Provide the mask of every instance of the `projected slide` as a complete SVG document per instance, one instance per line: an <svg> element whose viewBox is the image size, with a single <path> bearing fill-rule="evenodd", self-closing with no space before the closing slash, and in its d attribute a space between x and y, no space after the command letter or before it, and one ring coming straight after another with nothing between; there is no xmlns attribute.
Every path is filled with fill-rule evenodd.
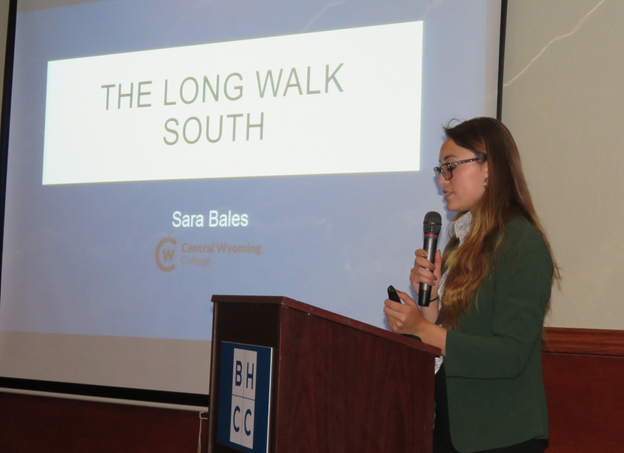
<svg viewBox="0 0 624 453"><path fill-rule="evenodd" d="M422 45L422 21L324 32L55 61L48 62L43 184L63 184L131 181L418 171L419 167ZM362 148L380 151L362 153Z"/></svg>
<svg viewBox="0 0 624 453"><path fill-rule="evenodd" d="M212 294L286 296L385 329L382 306L388 284L407 291L414 250L422 246L422 221L426 211L441 211L446 229L449 217L433 173L447 121L495 114L500 0L363 1L217 0L62 0L47 8L47 2L20 0L18 4L8 146L0 298L0 374L5 377L207 394L212 317Z"/></svg>

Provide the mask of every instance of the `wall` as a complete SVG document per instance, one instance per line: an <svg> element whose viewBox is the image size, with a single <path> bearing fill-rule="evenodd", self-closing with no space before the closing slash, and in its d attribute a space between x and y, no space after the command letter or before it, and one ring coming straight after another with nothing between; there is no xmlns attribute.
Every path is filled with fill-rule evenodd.
<svg viewBox="0 0 624 453"><path fill-rule="evenodd" d="M203 453L207 451L207 415L197 412L69 399L5 393L0 392L0 451L4 453L32 453L44 451L48 453Z"/></svg>
<svg viewBox="0 0 624 453"><path fill-rule="evenodd" d="M546 328L547 341L543 342L542 357L544 379L548 408L550 435L548 453L609 453L622 452L622 439L621 428L624 423L624 389L621 384L624 377L624 331L559 328Z"/></svg>
<svg viewBox="0 0 624 453"><path fill-rule="evenodd" d="M624 242L619 238L624 221L624 178L621 172L624 167L624 126L624 60L621 55L624 44L624 28L620 25L624 14L624 2L609 0L513 0L509 2L502 118L516 138L523 160L523 164L536 207L550 240L560 267L562 279L559 288L555 288L547 324L552 326L604 329L623 329L624 315L620 302L624 289Z"/></svg>

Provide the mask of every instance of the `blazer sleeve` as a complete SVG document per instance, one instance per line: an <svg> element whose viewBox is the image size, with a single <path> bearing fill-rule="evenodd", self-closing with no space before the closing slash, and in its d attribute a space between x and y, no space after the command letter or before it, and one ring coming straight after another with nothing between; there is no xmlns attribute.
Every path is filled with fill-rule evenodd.
<svg viewBox="0 0 624 453"><path fill-rule="evenodd" d="M505 227L505 235L497 253L497 257L493 272L487 275L484 280L492 277L491 283L482 283L482 290L486 284L492 289L482 296L491 298L491 304L483 304L493 313L483 317L489 321L464 328L460 319L460 329L447 332L445 368L447 377L486 378L514 378L523 371L541 338L545 313L550 297L554 267L549 250L540 233L523 218ZM480 304L473 299L470 313L463 313L462 317L474 315Z"/></svg>

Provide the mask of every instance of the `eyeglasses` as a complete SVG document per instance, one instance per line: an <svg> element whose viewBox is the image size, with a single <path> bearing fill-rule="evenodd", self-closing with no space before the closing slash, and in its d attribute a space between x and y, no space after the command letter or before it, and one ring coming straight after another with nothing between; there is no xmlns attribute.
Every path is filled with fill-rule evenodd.
<svg viewBox="0 0 624 453"><path fill-rule="evenodd" d="M437 179L441 174L445 180L450 180L453 176L453 169L458 166L467 163L475 161L481 160L481 158L473 158L470 159L453 162L442 164L438 167L433 168Z"/></svg>

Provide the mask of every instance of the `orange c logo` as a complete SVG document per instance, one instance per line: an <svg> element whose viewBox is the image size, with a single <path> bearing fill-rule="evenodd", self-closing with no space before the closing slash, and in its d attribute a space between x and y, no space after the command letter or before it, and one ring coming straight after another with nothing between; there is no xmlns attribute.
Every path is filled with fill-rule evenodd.
<svg viewBox="0 0 624 453"><path fill-rule="evenodd" d="M163 261L168 262L166 261L172 262L175 254L175 249L168 249L162 250L162 256L163 260L161 262L161 251L162 247L166 244L171 244L175 246L177 243L175 239L171 237L166 237L159 242L156 248L155 253L155 260L158 267L161 271L166 272L172 272L175 268L175 264L171 264L167 266L163 265Z"/></svg>

